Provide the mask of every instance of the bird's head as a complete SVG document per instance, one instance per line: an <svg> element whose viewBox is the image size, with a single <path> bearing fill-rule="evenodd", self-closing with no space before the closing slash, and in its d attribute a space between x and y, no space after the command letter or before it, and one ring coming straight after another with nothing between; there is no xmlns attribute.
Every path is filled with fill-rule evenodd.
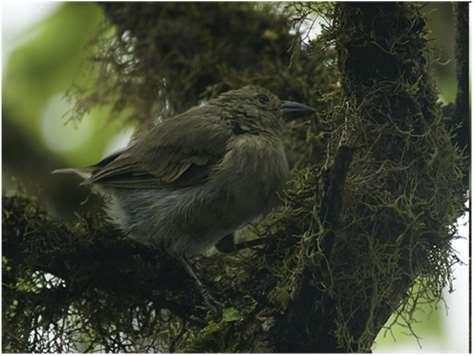
<svg viewBox="0 0 474 356"><path fill-rule="evenodd" d="M259 86L249 85L236 90L232 90L224 93L217 98L213 100L214 104L220 106L226 118L233 120L242 126L242 130L255 131L255 133L263 132L274 133L279 133L283 129L284 123L284 118L296 118L314 112L315 109L303 104L295 102L282 100L268 90Z"/></svg>

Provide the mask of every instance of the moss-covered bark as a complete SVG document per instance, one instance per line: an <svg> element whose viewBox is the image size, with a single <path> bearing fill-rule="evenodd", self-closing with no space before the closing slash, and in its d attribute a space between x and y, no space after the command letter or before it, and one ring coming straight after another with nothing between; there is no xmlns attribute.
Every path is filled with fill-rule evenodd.
<svg viewBox="0 0 474 356"><path fill-rule="evenodd" d="M338 340L351 350L365 351L369 349L375 337L394 309L407 302L406 293L416 280L422 285L416 294L421 298L436 299L448 275L451 259L449 246L453 233L450 227L462 211L462 200L457 194L462 189L461 176L463 162L452 143L443 123L441 112L426 59L427 44L424 19L413 4L386 3L370 6L363 4L338 4L337 9L338 28L336 35L344 98L348 106L348 138L354 145L367 147L355 155L347 190L351 192L351 204L347 208L345 218L346 227L342 227L341 241L333 258L332 278L337 280L338 272L344 284L338 286L336 281L334 292L340 304L336 313ZM347 283L356 277L344 270L351 265L357 269L357 283Z"/></svg>
<svg viewBox="0 0 474 356"><path fill-rule="evenodd" d="M332 22L315 41L301 45L299 35L290 35L290 17L249 4L106 4L102 5L116 32L105 32L98 46L97 85L79 91L78 109L88 109L103 102L112 103L117 114L128 112L130 118L147 123L157 116L177 112L228 88L254 83L266 86L283 97L308 102L319 110L310 120L289 123L287 139L293 171L282 198L282 208L245 232L245 238L269 238L266 244L226 256L220 255L197 259L197 267L226 306L220 318L208 314L191 282L174 261L157 251L151 251L122 238L100 214L80 216L75 223L65 224L50 219L29 197L3 198L4 290L4 351L116 351L271 352L369 352L376 335L392 313L409 319L410 309L420 300L436 300L447 282L454 257L450 247L455 219L462 213L462 157L454 147L445 128L425 57L426 45L424 21L416 6L408 3L340 3L334 8L312 4L295 4L296 15L322 11ZM295 43L299 46L293 56L287 49Z"/></svg>

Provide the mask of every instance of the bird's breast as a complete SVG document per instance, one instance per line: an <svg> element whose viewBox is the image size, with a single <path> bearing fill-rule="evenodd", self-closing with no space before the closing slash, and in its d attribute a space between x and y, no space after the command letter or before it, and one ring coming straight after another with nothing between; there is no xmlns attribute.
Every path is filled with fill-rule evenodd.
<svg viewBox="0 0 474 356"><path fill-rule="evenodd" d="M283 146L279 139L270 137L251 135L239 135L228 144L227 152L219 165L216 176L227 193L235 214L243 219L251 219L271 209L277 201L277 193L283 186L288 176L289 170L287 161Z"/></svg>
<svg viewBox="0 0 474 356"><path fill-rule="evenodd" d="M206 183L201 185L176 189L157 189L139 190L116 189L113 195L120 212L118 219L121 226L133 238L147 244L163 247L171 253L193 255L200 253L214 244L221 238L269 211L277 202L277 192L283 187L288 175L288 166L282 143L276 139L247 135L240 135L228 144L226 154Z"/></svg>

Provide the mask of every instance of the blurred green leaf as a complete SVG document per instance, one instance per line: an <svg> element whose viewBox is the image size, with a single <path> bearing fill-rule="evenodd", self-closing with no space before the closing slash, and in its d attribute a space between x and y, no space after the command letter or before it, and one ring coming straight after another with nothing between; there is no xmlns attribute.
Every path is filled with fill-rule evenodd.
<svg viewBox="0 0 474 356"><path fill-rule="evenodd" d="M44 145L47 141L49 152L60 155L65 164L77 166L87 165L102 157L106 145L121 127L120 121L116 120L110 125L106 119L110 112L108 107L104 106L90 112L85 123L68 123L67 129L61 129L61 125L65 125L72 106L63 98L66 92L71 89L74 83L92 82L93 73L89 72L87 64L95 49L92 44L105 20L100 7L92 3L66 3L61 5L49 16L31 29L30 39L13 50L7 61L4 77L4 93L3 98L4 110L8 111L8 118L17 129L25 133L33 145ZM64 142L68 137L81 144L69 150L54 149L51 145L55 140ZM78 135L87 135L82 139L78 139Z"/></svg>
<svg viewBox="0 0 474 356"><path fill-rule="evenodd" d="M86 50L86 46L96 33L103 18L98 6L91 3L67 3L62 5L48 18L32 29L35 34L31 40L14 50L7 62L4 81L4 103L18 111L18 115L28 120L35 119L49 98L53 95L64 91L68 89L79 72L81 65L88 56L90 52Z"/></svg>

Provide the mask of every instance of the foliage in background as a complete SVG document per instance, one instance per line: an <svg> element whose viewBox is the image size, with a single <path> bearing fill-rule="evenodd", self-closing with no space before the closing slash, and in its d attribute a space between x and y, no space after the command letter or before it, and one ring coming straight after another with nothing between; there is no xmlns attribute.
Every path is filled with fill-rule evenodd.
<svg viewBox="0 0 474 356"><path fill-rule="evenodd" d="M27 197L6 198L4 202L4 312L4 325L14 325L4 333L4 350L17 351L240 351L367 351L392 311L409 323L413 308L421 301L437 301L455 260L449 244L455 233L450 227L462 212L463 192L460 168L465 164L445 128L426 61L424 21L415 5L391 4L375 6L371 10L357 5L339 5L296 3L285 6L241 4L123 4L106 3L101 5L109 22L103 26L100 38L92 45L94 62L73 92L78 116L104 104L116 117L148 125L228 89L251 83L264 85L283 98L304 101L319 109L313 118L288 124L287 144L294 173L282 198L283 208L245 233L247 237L271 237L266 247L229 256L204 257L197 262L216 288L216 293L230 304L219 321L207 316L187 277L170 262L126 241L118 240L115 232L98 216L87 214L67 226L50 219ZM327 19L322 35L310 41L291 30L316 14Z"/></svg>
<svg viewBox="0 0 474 356"><path fill-rule="evenodd" d="M14 50L10 55L6 64L3 79L3 99L2 118L3 140L3 172L4 191L11 191L17 189L18 182L13 177L21 178L21 185L36 195L56 213L62 217L71 217L85 198L88 192L77 189L77 181L61 179L51 179L51 171L60 167L86 165L100 158L107 144L116 133L118 125L110 124L104 115L108 111L104 107L90 112L84 123L89 125L90 135L82 140L82 144L67 150L56 151L53 143L75 141L85 133L82 127L69 126L63 130L70 106L63 97L71 87L73 79L87 80L88 73L83 70L92 53L91 43L104 19L100 8L93 3L84 4L68 3L58 7L49 18L31 29L31 39ZM53 147L46 145L45 140L51 141Z"/></svg>

